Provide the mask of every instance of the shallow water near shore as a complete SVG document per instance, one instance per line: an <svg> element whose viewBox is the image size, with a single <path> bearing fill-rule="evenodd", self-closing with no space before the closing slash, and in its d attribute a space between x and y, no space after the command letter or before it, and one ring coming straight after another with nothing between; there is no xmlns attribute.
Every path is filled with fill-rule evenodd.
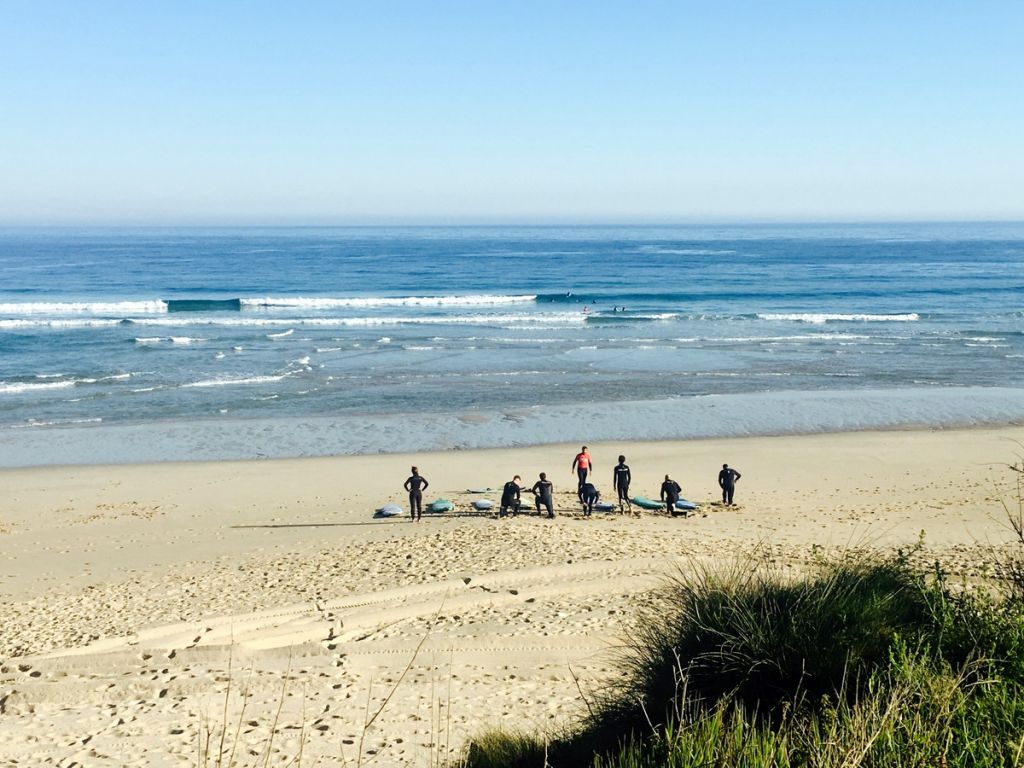
<svg viewBox="0 0 1024 768"><path fill-rule="evenodd" d="M149 460L311 455L527 444L566 439L665 438L846 430L906 425L952 426L1013 422L1024 418L1018 384L1024 371L1024 225L871 225L867 226L236 229L4 231L0 242L0 465L133 460ZM154 439L134 438L149 428Z"/></svg>

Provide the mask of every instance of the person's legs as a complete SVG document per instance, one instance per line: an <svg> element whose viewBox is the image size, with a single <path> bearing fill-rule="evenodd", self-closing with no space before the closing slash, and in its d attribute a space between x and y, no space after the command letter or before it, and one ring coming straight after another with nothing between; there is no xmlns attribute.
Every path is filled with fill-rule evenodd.
<svg viewBox="0 0 1024 768"><path fill-rule="evenodd" d="M414 520L420 520L422 513L422 493L419 491L410 492L409 498L410 502L410 513Z"/></svg>
<svg viewBox="0 0 1024 768"><path fill-rule="evenodd" d="M579 468L577 469L578 479L578 496L581 492L581 490L587 479L589 473L589 469ZM580 496L580 497L582 501L582 496Z"/></svg>
<svg viewBox="0 0 1024 768"><path fill-rule="evenodd" d="M726 501L727 505L733 505L734 490L735 490L734 486L730 486L725 489L725 493L727 498Z"/></svg>

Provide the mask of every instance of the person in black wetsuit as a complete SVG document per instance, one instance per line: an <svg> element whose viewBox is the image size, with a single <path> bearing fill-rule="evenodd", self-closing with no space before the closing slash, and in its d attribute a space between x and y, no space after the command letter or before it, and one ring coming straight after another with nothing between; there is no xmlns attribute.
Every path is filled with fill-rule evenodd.
<svg viewBox="0 0 1024 768"><path fill-rule="evenodd" d="M414 466L411 469L412 474L404 483L405 490L409 493L410 509L411 516L413 521L417 521L421 519L422 513L422 491L427 489L429 486L428 480L419 475L418 468Z"/></svg>
<svg viewBox="0 0 1024 768"><path fill-rule="evenodd" d="M521 489L519 484L522 479L517 475L510 481L504 484L498 516L504 518L509 510L515 515L519 510Z"/></svg>
<svg viewBox="0 0 1024 768"><path fill-rule="evenodd" d="M632 512L631 503L629 497L629 488L631 480L631 475L629 466L625 464L625 456L621 454L618 458L618 462L613 471L613 488L617 491L620 514L622 513L624 503L629 511Z"/></svg>
<svg viewBox="0 0 1024 768"><path fill-rule="evenodd" d="M733 505L733 499L735 488L735 484L741 477L740 473L726 464L723 464L723 467L718 476L718 482L723 494L723 504L728 505Z"/></svg>
<svg viewBox="0 0 1024 768"><path fill-rule="evenodd" d="M580 489L580 499L583 505L583 513L585 517L590 517L593 511L594 506L600 498L600 494L596 487L591 482L585 482Z"/></svg>
<svg viewBox="0 0 1024 768"><path fill-rule="evenodd" d="M546 473L539 473L539 479L532 488L532 491L535 495L535 502L537 513L540 514L542 504L546 507L548 512L547 516L549 519L554 518L553 505L553 483L547 479Z"/></svg>
<svg viewBox="0 0 1024 768"><path fill-rule="evenodd" d="M676 509L675 504L680 497L681 491L681 487L666 474L665 479L661 487L661 500L666 503L666 511L673 516L687 516L686 510L682 511Z"/></svg>

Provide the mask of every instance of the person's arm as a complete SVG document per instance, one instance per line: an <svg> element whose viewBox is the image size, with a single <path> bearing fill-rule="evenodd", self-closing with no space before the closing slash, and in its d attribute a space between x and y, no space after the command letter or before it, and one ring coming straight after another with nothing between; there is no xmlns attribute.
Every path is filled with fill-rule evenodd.
<svg viewBox="0 0 1024 768"><path fill-rule="evenodd" d="M578 453L577 455L574 459L572 464L571 473L575 471L577 467L577 465L579 461L580 456Z"/></svg>
<svg viewBox="0 0 1024 768"><path fill-rule="evenodd" d="M631 472L632 471L627 468L625 475L625 482L627 489L631 482Z"/></svg>
<svg viewBox="0 0 1024 768"><path fill-rule="evenodd" d="M539 491L538 489L540 485L540 481L537 481L531 489L531 492L535 495L539 495Z"/></svg>
<svg viewBox="0 0 1024 768"><path fill-rule="evenodd" d="M665 501L666 495L666 489L665 484L662 484L660 493L660 497L661 501Z"/></svg>
<svg viewBox="0 0 1024 768"><path fill-rule="evenodd" d="M613 490L618 490L618 476L619 474L617 470L613 469Z"/></svg>
<svg viewBox="0 0 1024 768"><path fill-rule="evenodd" d="M735 471L734 472L734 482L737 481L741 478L741 474L739 472Z"/></svg>
<svg viewBox="0 0 1024 768"><path fill-rule="evenodd" d="M720 488L724 488L725 484L724 477L723 478L724 472L725 471L720 471L719 475L718 476L718 481Z"/></svg>
<svg viewBox="0 0 1024 768"><path fill-rule="evenodd" d="M515 495L516 501L520 501L521 499L521 487L517 485L515 485Z"/></svg>
<svg viewBox="0 0 1024 768"><path fill-rule="evenodd" d="M411 478L410 478L405 481L403 488L408 492L411 492L411 486L410 488Z"/></svg>
<svg viewBox="0 0 1024 768"><path fill-rule="evenodd" d="M422 490L426 490L429 486L429 482L424 478L420 478L422 479Z"/></svg>

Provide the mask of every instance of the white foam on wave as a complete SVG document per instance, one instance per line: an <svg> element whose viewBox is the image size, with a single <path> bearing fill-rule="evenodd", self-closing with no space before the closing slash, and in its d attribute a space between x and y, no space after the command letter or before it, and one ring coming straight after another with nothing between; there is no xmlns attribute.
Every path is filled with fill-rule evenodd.
<svg viewBox="0 0 1024 768"><path fill-rule="evenodd" d="M89 302L28 302L0 303L0 314L17 315L40 314L110 314L167 313L168 306L165 301L156 300L151 301Z"/></svg>
<svg viewBox="0 0 1024 768"><path fill-rule="evenodd" d="M211 317L180 317L172 315L158 318L131 318L128 322L137 325L153 327L186 327L195 326L279 328L292 326L323 327L367 327L413 325L488 325L527 324L530 328L537 324L549 323L568 324L584 324L587 316L577 312L562 312L515 315L494 314L451 315L402 317L295 318Z"/></svg>
<svg viewBox="0 0 1024 768"><path fill-rule="evenodd" d="M888 314L863 314L857 313L851 314L829 313L785 313L781 314L769 313L760 313L756 316L761 320L780 321L790 321L820 324L834 321L839 322L914 322L920 319L918 313Z"/></svg>
<svg viewBox="0 0 1024 768"><path fill-rule="evenodd" d="M183 388L203 388L224 386L245 385L261 384L278 382L286 377L283 375L269 375L230 379L215 379L203 380L182 385Z"/></svg>
<svg viewBox="0 0 1024 768"><path fill-rule="evenodd" d="M56 382L26 382L0 383L0 395L5 394L18 394L49 390L63 389L75 386L76 381L72 380L65 380Z"/></svg>
<svg viewBox="0 0 1024 768"><path fill-rule="evenodd" d="M532 302L536 300L536 295L484 295L445 296L371 297L279 297L245 298L241 299L241 307L246 308L261 308L265 309L284 308L322 309L415 306L484 306Z"/></svg>
<svg viewBox="0 0 1024 768"><path fill-rule="evenodd" d="M0 329L41 328L73 329L80 328L112 327L120 324L124 321L118 319L93 319L71 320L58 320L54 319L44 320L16 319L1 319L0 324Z"/></svg>
<svg viewBox="0 0 1024 768"><path fill-rule="evenodd" d="M188 345L196 343L200 343L208 341L210 339L202 338L198 338L184 336L180 337L171 337L168 339L172 344L179 345Z"/></svg>
<svg viewBox="0 0 1024 768"><path fill-rule="evenodd" d="M612 319L635 320L665 321L678 318L680 313L674 312L652 313L632 313L601 312L589 316L601 318L603 320Z"/></svg>
<svg viewBox="0 0 1024 768"><path fill-rule="evenodd" d="M290 336L294 333L294 329L290 329L280 333L267 334L267 338L270 339L284 338Z"/></svg>
<svg viewBox="0 0 1024 768"><path fill-rule="evenodd" d="M27 423L10 425L12 429L17 429L39 427L64 426L72 426L96 423L101 423L103 418L96 417L88 418L63 420L43 421L32 418L28 419Z"/></svg>

